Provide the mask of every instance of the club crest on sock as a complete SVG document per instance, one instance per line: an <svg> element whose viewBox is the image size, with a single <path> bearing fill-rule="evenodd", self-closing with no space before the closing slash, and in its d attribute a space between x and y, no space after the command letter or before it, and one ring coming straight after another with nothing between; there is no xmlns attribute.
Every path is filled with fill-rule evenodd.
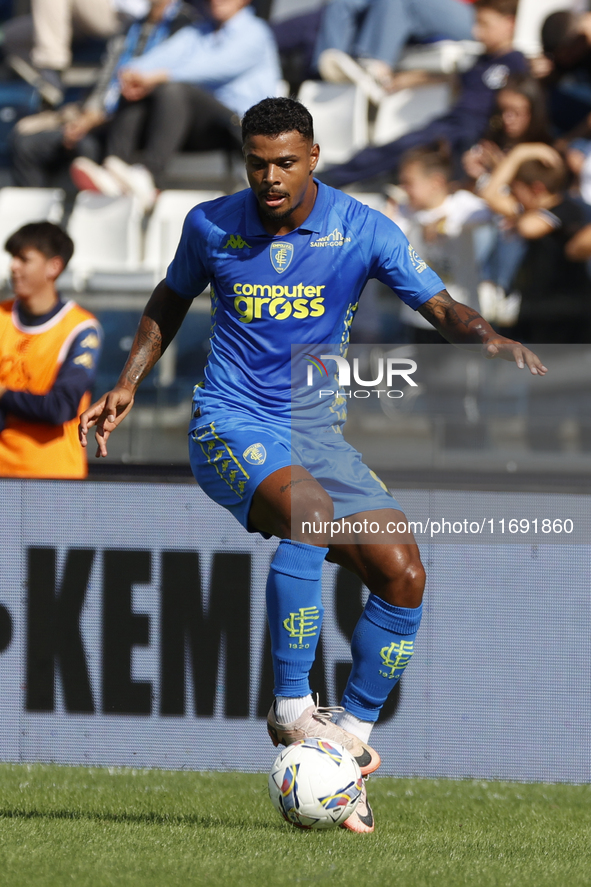
<svg viewBox="0 0 591 887"><path fill-rule="evenodd" d="M388 646L383 647L380 651L380 655L384 670L380 669L379 673L381 676L391 680L399 678L410 660L414 652L414 641L402 640L399 643L393 642Z"/></svg>

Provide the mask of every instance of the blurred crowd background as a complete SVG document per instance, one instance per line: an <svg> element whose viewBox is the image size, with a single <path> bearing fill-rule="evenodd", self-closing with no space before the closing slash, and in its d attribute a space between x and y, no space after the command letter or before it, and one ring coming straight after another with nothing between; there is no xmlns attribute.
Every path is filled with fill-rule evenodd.
<svg viewBox="0 0 591 887"><path fill-rule="evenodd" d="M532 343L585 344L591 340L591 12L585 0L252 0L0 0L0 235L4 240L23 223L45 219L62 223L75 241L75 255L59 284L101 319L106 336L96 387L102 390L116 379L145 298L172 258L185 213L198 201L246 187L240 152L240 118L246 108L268 95L295 95L312 111L322 154L318 177L387 214L402 227L417 252L440 274L453 296L476 307L502 333ZM168 406L183 399L202 371L206 359L209 306L197 300L180 335L145 388L146 403L166 389ZM442 341L418 314L404 308L378 283L371 281L362 297L352 341L421 344ZM9 297L9 256L0 259L0 283Z"/></svg>

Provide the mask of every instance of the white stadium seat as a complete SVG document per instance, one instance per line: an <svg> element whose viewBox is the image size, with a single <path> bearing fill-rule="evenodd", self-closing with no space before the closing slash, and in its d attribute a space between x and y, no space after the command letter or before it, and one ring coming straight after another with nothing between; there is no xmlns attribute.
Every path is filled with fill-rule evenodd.
<svg viewBox="0 0 591 887"><path fill-rule="evenodd" d="M314 120L315 136L321 147L319 170L326 164L334 164L346 162L352 155L366 146L368 142L368 100L360 88L350 84L337 84L314 81L306 81L301 85L298 97L311 113Z"/></svg>
<svg viewBox="0 0 591 887"><path fill-rule="evenodd" d="M162 192L159 196L148 224L146 235L143 265L144 270L153 272L155 282L163 278L168 265L174 256L180 238L184 220L188 212L196 205L224 195L222 191L168 190Z"/></svg>
<svg viewBox="0 0 591 887"><path fill-rule="evenodd" d="M472 66L476 58L484 51L484 47L478 41L466 40L455 41L446 39L427 44L414 45L406 48L403 52L397 66L401 70L421 69L434 73L442 73L447 74L466 71Z"/></svg>
<svg viewBox="0 0 591 887"><path fill-rule="evenodd" d="M437 117L446 113L451 104L451 87L446 83L440 83L427 86L404 89L387 96L380 103L376 117L372 141L376 145L384 144L399 138L408 133L423 127Z"/></svg>
<svg viewBox="0 0 591 887"><path fill-rule="evenodd" d="M528 56L538 55L542 52L541 39L541 28L546 18L554 12L573 9L573 0L519 0L514 41L514 47Z"/></svg>
<svg viewBox="0 0 591 887"><path fill-rule="evenodd" d="M141 233L142 211L135 198L127 196L113 198L83 190L77 196L67 230L75 243L75 251L69 269L75 289L81 288L94 272L112 273L133 272L141 269Z"/></svg>
<svg viewBox="0 0 591 887"><path fill-rule="evenodd" d="M62 189L5 187L0 190L0 242L2 247L9 236L20 227L31 222L46 221L57 223L61 221L63 214L63 203L65 195ZM10 257L3 249L0 255L0 283L6 281L9 273Z"/></svg>

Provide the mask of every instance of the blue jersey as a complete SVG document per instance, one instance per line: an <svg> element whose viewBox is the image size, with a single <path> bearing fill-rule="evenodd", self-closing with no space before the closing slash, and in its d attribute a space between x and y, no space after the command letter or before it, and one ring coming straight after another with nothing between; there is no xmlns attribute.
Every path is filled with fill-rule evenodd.
<svg viewBox="0 0 591 887"><path fill-rule="evenodd" d="M258 203L251 189L199 205L189 212L175 257L168 269L166 283L180 296L192 299L211 284L212 314L211 349L202 385L195 391L196 404L211 417L238 408L267 421L290 423L292 394L292 347L297 345L300 351L313 350L321 343L331 343L344 353L360 296L368 278L376 278L391 287L406 304L416 309L445 287L439 277L421 260L398 227L384 215L365 206L352 197L319 182L314 209L302 225L288 234L273 237L265 230L258 214Z"/></svg>

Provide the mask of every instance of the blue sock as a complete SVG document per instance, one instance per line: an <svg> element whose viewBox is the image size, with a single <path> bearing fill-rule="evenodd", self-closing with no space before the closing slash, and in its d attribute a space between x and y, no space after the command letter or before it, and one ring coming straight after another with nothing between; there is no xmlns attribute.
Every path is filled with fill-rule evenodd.
<svg viewBox="0 0 591 887"><path fill-rule="evenodd" d="M299 697L310 694L309 673L314 660L324 611L321 602L321 585L322 565L329 549L281 539L271 564L266 591L267 615L270 631L276 696Z"/></svg>
<svg viewBox="0 0 591 887"><path fill-rule="evenodd" d="M347 711L361 720L375 722L386 699L400 678L414 651L414 640L418 630L422 613L422 605L412 609L393 606L375 595L371 594L353 634L351 645L353 663L350 677L343 696L342 704Z"/></svg>

